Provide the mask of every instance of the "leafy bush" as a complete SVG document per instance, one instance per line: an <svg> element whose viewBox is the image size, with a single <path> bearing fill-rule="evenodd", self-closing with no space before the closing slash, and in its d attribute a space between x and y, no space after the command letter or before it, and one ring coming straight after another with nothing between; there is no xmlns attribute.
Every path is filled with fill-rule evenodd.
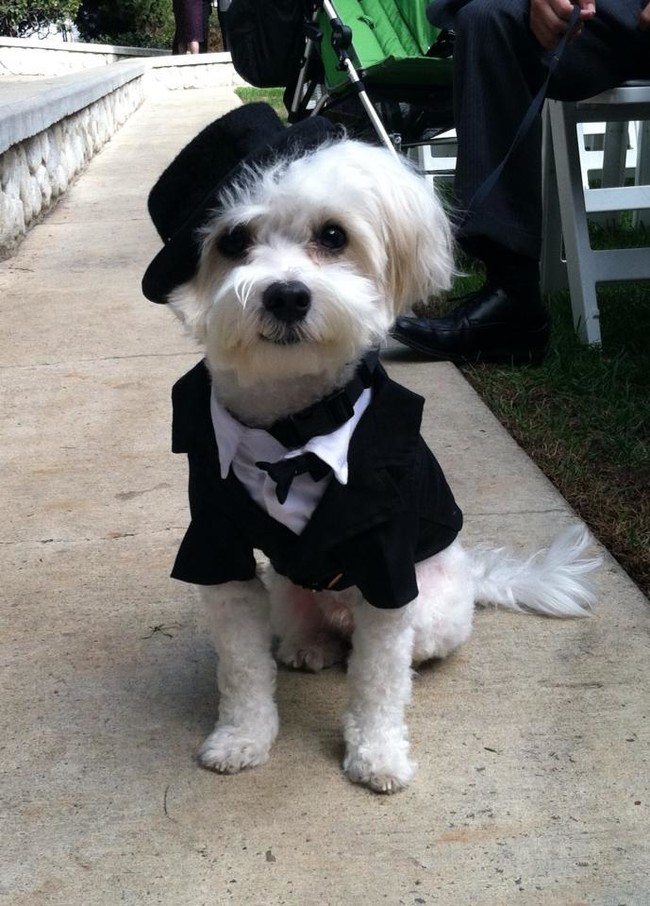
<svg viewBox="0 0 650 906"><path fill-rule="evenodd" d="M47 34L52 26L60 26L69 25L76 17L81 0L0 0L0 34L12 37L28 37L32 35Z"/></svg>
<svg viewBox="0 0 650 906"><path fill-rule="evenodd" d="M82 40L120 45L165 48L171 48L174 32L174 17L170 0L82 0L77 18L77 26Z"/></svg>

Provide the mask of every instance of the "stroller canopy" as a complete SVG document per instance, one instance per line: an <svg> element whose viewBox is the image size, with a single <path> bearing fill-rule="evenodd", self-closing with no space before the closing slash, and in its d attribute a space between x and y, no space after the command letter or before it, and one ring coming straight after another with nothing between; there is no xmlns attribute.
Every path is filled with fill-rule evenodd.
<svg viewBox="0 0 650 906"><path fill-rule="evenodd" d="M432 26L426 18L424 0L332 0L339 17L352 31L351 59L369 84L379 82L397 87L401 85L422 86L449 85L451 81L451 65L449 60L425 56L439 36L439 30ZM326 84L334 91L347 85L346 74L340 70L338 59L330 43L329 23L323 22L325 36L321 50Z"/></svg>

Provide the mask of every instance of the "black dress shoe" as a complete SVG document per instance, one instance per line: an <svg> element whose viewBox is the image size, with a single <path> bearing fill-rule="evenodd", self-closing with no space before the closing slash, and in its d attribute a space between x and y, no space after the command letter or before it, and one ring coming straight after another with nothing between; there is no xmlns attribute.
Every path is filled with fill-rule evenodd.
<svg viewBox="0 0 650 906"><path fill-rule="evenodd" d="M538 293L528 296L515 298L502 289L487 285L465 298L461 305L446 317L437 319L398 317L391 333L395 338L412 349L434 359L462 363L488 362L506 364L539 364L544 356L549 338L549 320Z"/></svg>

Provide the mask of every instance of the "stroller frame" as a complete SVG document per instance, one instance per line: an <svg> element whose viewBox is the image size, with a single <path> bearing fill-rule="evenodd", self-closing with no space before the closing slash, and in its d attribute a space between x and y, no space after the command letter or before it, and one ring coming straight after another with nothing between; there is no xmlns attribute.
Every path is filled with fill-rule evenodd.
<svg viewBox="0 0 650 906"><path fill-rule="evenodd" d="M352 44L352 29L342 23L333 4L328 0L321 0L321 5L314 4L310 28L306 28L306 38L305 53L303 58L289 113L291 122L299 118L298 111L306 109L316 87L314 82L306 95L305 86L310 59L323 37L317 26L317 21L321 7L329 19L332 32L332 46L338 57L340 68L345 70L352 86L370 119L379 139L391 153L397 154L396 145L401 144L395 134L389 136L368 95L364 82L354 66L348 52ZM311 115L316 115L321 112L328 99L328 95L323 93L311 111Z"/></svg>
<svg viewBox="0 0 650 906"><path fill-rule="evenodd" d="M396 155L402 148L402 135L398 132L389 132L384 125L368 92L361 67L356 68L351 55L355 55L352 28L342 21L334 4L335 0L311 0L309 14L305 22L305 47L294 89L287 91L289 122L295 122L303 118L325 112L338 103L345 97L357 97L369 119L380 143ZM324 35L319 23L322 12L326 16L331 35L331 45L338 62L337 69L344 73L349 83L346 88L335 91L328 88L316 78L310 76L310 70L318 61L318 53L323 41ZM431 52L437 49L437 56L441 59L447 59L453 51L453 33L441 32L427 55L435 55ZM450 126L444 125L437 130L439 134ZM427 142L434 136L429 135Z"/></svg>

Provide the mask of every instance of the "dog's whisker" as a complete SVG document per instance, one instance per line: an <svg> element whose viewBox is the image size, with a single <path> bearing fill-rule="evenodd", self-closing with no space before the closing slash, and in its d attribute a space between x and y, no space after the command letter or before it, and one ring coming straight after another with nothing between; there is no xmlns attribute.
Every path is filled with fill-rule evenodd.
<svg viewBox="0 0 650 906"><path fill-rule="evenodd" d="M254 283L253 279L249 278L243 278L236 283L234 289L235 295L244 310L245 309L250 297Z"/></svg>

